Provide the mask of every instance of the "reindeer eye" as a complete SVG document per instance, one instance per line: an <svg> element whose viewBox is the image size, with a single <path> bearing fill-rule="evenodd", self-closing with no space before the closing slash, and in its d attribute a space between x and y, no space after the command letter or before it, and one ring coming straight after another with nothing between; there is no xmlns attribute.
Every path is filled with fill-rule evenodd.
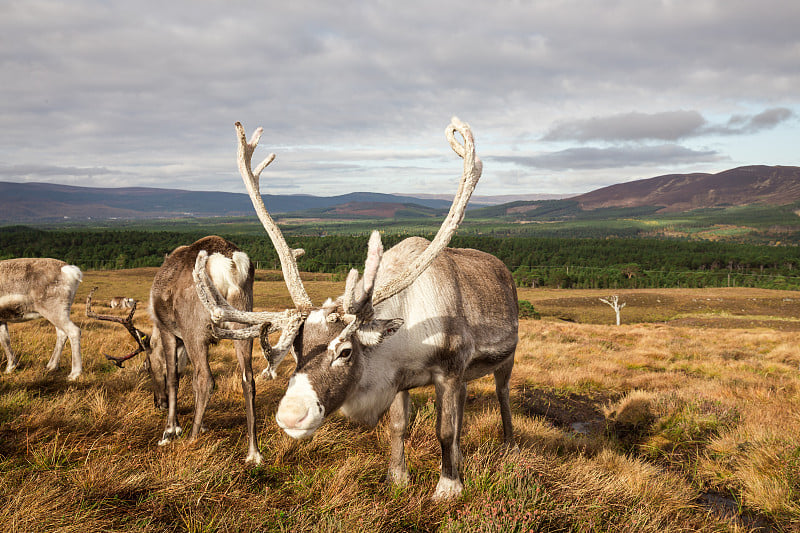
<svg viewBox="0 0 800 533"><path fill-rule="evenodd" d="M352 354L352 349L350 348L345 348L340 351L340 352L337 357L337 361L338 360L346 361L349 360Z"/></svg>

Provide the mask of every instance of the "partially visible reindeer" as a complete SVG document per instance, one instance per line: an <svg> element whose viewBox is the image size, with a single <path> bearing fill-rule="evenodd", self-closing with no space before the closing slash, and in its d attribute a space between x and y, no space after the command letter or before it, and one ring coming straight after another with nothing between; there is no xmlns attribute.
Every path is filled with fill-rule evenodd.
<svg viewBox="0 0 800 533"><path fill-rule="evenodd" d="M264 206L259 189L259 175L275 156L271 155L251 171L251 157L261 135L260 127L248 143L241 124L236 124L239 141L239 168L257 214L277 249L286 283L296 308L269 319L231 309L204 274L206 254L198 254L195 275L199 294L215 323L236 321L252 325L249 329L255 337L268 328L282 328L281 340L267 354L272 373L290 348L294 348L297 364L276 415L278 424L293 438L309 438L330 414L338 410L354 420L374 426L387 411L390 418L391 457L386 479L403 485L410 479L403 452L410 408L409 389L431 384L435 385L437 417L436 430L442 453L441 474L433 496L437 499L456 497L462 492L460 437L468 381L493 373L500 407L505 447L515 449L509 395L509 383L518 336L518 301L511 273L499 259L477 250L445 248L463 218L465 208L483 167L476 155L471 130L455 117L446 132L452 148L464 161L464 173L449 213L432 242L418 237L407 238L384 254L378 231L370 238L363 277L355 269L349 273L344 295L314 308L301 282L295 258ZM457 131L464 140L463 146L454 136Z"/></svg>
<svg viewBox="0 0 800 533"><path fill-rule="evenodd" d="M110 308L115 309L119 308L122 309L129 309L134 307L135 300L132 298L128 298L120 296L115 296L110 299L109 306Z"/></svg>
<svg viewBox="0 0 800 533"><path fill-rule="evenodd" d="M255 385L252 368L252 339L233 330L214 328L207 312L196 293L192 273L198 253L202 250L206 255L209 266L208 271L213 285L237 310L252 311L254 268L247 255L232 243L218 236L207 236L189 245L179 247L169 254L155 276L150 293L150 314L153 324L153 333L148 336L131 325L133 311L127 319L100 316L92 313L90 317L120 322L130 331L139 345L138 351L123 358L108 357L118 365L127 358L143 351L147 354L156 407L167 409L166 427L158 444L163 446L182 434L177 418L177 392L181 370L186 357L192 362L195 409L190 439L195 439L203 428L202 421L207 404L214 387L214 381L208 361L208 348L222 338L233 338L238 362L245 404L248 436L248 454L245 462L260 463L262 458L257 446L255 430ZM86 312L91 312L89 299Z"/></svg>
<svg viewBox="0 0 800 533"><path fill-rule="evenodd" d="M78 286L82 279L82 274L79 268L59 260L46 258L22 258L0 261L0 340L7 358L5 373L11 373L18 365L18 358L11 348L8 323L21 322L43 317L55 326L57 335L55 348L46 367L50 371L56 370L59 366L61 355L67 340L69 338L72 352L71 371L67 378L72 381L78 378L82 372L82 364L80 343L81 331L70 319L70 312Z"/></svg>

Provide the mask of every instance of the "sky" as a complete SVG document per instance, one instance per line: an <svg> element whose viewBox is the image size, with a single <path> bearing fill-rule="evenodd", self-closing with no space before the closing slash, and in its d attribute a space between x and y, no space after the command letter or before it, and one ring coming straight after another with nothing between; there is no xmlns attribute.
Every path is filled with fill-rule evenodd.
<svg viewBox="0 0 800 533"><path fill-rule="evenodd" d="M235 121L241 121L248 132L265 128L253 163L275 151L277 157L261 176L261 193L331 195L360 191L411 194L454 194L463 165L443 134L453 115L470 124L485 169L475 195L576 194L618 183L672 173L715 172L750 164L800 165L800 2L781 0L669 0L415 1L245 1L0 0L0 181L41 182L94 187L156 187L210 191L245 192L236 164Z"/></svg>

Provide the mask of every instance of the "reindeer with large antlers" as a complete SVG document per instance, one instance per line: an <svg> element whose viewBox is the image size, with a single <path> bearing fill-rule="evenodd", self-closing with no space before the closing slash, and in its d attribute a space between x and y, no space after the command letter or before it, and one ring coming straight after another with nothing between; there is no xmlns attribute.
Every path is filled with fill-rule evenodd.
<svg viewBox="0 0 800 533"><path fill-rule="evenodd" d="M262 456L258 450L255 429L255 384L252 367L252 335L239 332L240 324L232 324L230 329L213 324L206 309L199 299L194 285L193 272L198 255L202 254L208 265L207 282L214 292L232 303L232 309L238 312L252 312L254 268L247 255L232 243L218 236L207 236L189 245L176 248L166 259L156 274L150 292L150 316L153 323L153 334L148 336L133 326L132 321L135 305L126 318L98 315L91 311L91 293L87 301L87 315L103 320L109 320L123 324L137 342L139 348L128 356L117 358L106 356L120 367L122 362L143 351L147 354L156 406L167 410L166 427L158 445L165 445L182 434L177 418L177 394L180 375L187 359L192 362L195 409L190 439L195 439L203 429L202 421L214 384L208 358L209 346L224 338L233 339L241 377L241 382L245 403L248 437L248 452L246 462L261 464Z"/></svg>
<svg viewBox="0 0 800 533"><path fill-rule="evenodd" d="M259 190L259 175L275 156L271 155L251 171L251 158L261 134L260 127L248 143L241 124L236 124L239 141L239 168L259 218L278 250L285 279L296 308L279 313L243 313L231 308L206 279L204 253L198 254L195 276L200 299L207 305L214 323L237 321L251 326L239 332L263 339L265 331L282 329L281 337L275 347L266 346L271 372L293 346L298 364L276 414L278 424L293 438L309 437L335 410L373 427L388 410L390 418L391 454L387 480L404 485L410 479L403 452L410 408L409 389L434 383L437 397L437 433L442 453L441 474L433 498L453 498L462 492L460 439L467 382L493 372L500 406L505 446L514 447L509 390L518 330L518 300L510 272L498 258L476 250L446 248L463 217L465 208L483 167L476 155L471 129L455 117L446 132L453 150L464 159L464 172L450 211L432 242L412 236L384 253L378 231L370 237L363 278L354 269L349 274L344 295L314 308L300 280L294 255L265 208ZM464 139L463 146L456 138L456 132Z"/></svg>

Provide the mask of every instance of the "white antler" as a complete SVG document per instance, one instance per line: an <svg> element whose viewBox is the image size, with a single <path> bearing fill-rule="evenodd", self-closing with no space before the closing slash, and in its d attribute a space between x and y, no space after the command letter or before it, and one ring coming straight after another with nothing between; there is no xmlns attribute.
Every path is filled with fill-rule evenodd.
<svg viewBox="0 0 800 533"><path fill-rule="evenodd" d="M263 202L260 191L259 179L261 173L275 158L275 154L270 154L256 167L255 171L251 170L251 164L253 153L263 132L263 128L257 128L248 143L246 139L244 128L240 122L235 123L238 140L238 150L237 157L239 170L257 215L268 234L278 254L281 264L283 276L292 299L297 309L307 313L313 305L303 285L297 265L296 257L302 254L302 250L293 250L289 248L279 228L269 214Z"/></svg>
<svg viewBox="0 0 800 533"><path fill-rule="evenodd" d="M400 292L411 284L433 261L436 257L448 244L463 219L467 204L482 173L482 163L475 153L474 139L469 125L460 121L457 117L453 117L446 130L446 135L452 148L465 161L461 180L449 212L432 242L428 246L403 273L375 289L372 299L372 305L376 305ZM460 134L464 141L463 145L459 143L455 136L456 131Z"/></svg>
<svg viewBox="0 0 800 533"><path fill-rule="evenodd" d="M261 173L275 158L275 154L270 154L252 170L252 157L263 132L263 128L257 128L248 143L242 123L236 121L235 126L238 140L237 161L239 170L257 215L268 234L279 257L285 282L296 309L288 309L282 312L260 312L242 311L232 307L219 292L206 273L207 252L200 252L197 257L193 275L198 296L211 315L213 333L217 338L240 339L260 338L262 349L269 364L268 371L274 378L275 370L290 349L302 323L313 305L302 283L296 259L305 252L301 249L290 249L279 228L269 214L261 197L259 180ZM251 327L236 330L219 327L224 321L251 325ZM268 333L282 330L281 336L276 346L269 346Z"/></svg>

